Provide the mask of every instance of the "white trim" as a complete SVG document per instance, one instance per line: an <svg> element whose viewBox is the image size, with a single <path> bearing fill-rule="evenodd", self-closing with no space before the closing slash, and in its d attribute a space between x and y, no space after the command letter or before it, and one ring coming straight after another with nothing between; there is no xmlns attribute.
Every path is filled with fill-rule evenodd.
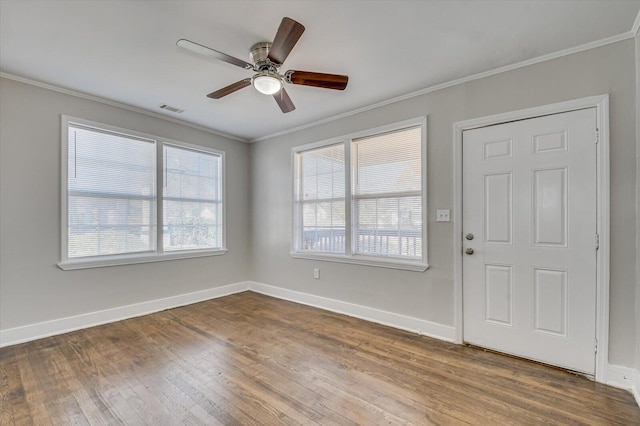
<svg viewBox="0 0 640 426"><path fill-rule="evenodd" d="M119 307L36 323L4 330L0 330L0 347L9 346L64 333L149 314L160 311L187 305L246 291L250 291L354 317L450 342L454 341L454 327L440 324L416 318L338 300L332 299L250 281L246 281L224 286Z"/></svg>
<svg viewBox="0 0 640 426"><path fill-rule="evenodd" d="M640 407L640 371L629 367L614 365L608 365L607 371L606 384L618 388L630 391L634 397L639 407Z"/></svg>
<svg viewBox="0 0 640 426"><path fill-rule="evenodd" d="M632 369L631 377L632 379L632 386L631 391L639 407L640 407L640 370L636 369Z"/></svg>
<svg viewBox="0 0 640 426"><path fill-rule="evenodd" d="M315 142L307 143L303 145L291 147L291 152L293 156L297 153L304 153L304 152L319 148L328 147L334 145L342 144L346 142L349 135L346 135L323 140Z"/></svg>
<svg viewBox="0 0 640 426"><path fill-rule="evenodd" d="M453 127L453 136L454 140L453 147L453 211L451 216L453 228L453 257L454 311L455 343L464 344L463 327L463 305L462 282L463 271L462 262L462 240L463 236L462 223L462 184L463 180L462 161L462 124L454 122Z"/></svg>
<svg viewBox="0 0 640 426"><path fill-rule="evenodd" d="M152 300L74 316L52 320L4 330L0 330L0 347L8 346L86 328L149 314L160 311L209 300L249 290L249 283L245 281L237 283L190 293Z"/></svg>
<svg viewBox="0 0 640 426"><path fill-rule="evenodd" d="M609 345L610 274L610 151L609 128L609 95L602 95L599 100L595 97L585 99L592 99L592 105L596 107L596 113L598 129L597 174L597 232L599 236L599 248L596 253L598 275L596 281L596 295L597 299L596 316L596 336L598 344L598 351L596 355L596 381L604 381L608 363Z"/></svg>
<svg viewBox="0 0 640 426"><path fill-rule="evenodd" d="M632 374L633 380L633 385L632 392L639 407L640 405L640 370L637 369L633 371L633 376Z"/></svg>
<svg viewBox="0 0 640 426"><path fill-rule="evenodd" d="M423 272L430 268L428 264L420 262L414 262L388 257L381 257L354 255L352 256L338 254L324 253L297 252L292 251L290 254L292 258L341 263L380 267L401 270Z"/></svg>
<svg viewBox="0 0 640 426"><path fill-rule="evenodd" d="M309 294L255 282L249 282L251 291L277 298L326 310L380 324L404 330L446 341L452 342L454 338L454 327L440 324L421 319L342 301Z"/></svg>
<svg viewBox="0 0 640 426"><path fill-rule="evenodd" d="M609 264L610 242L610 214L609 210L610 200L609 141L609 98L606 94L494 115L457 122L453 124L454 151L454 210L453 217L454 239L454 301L455 343L463 343L462 265L462 143L462 132L469 129L546 115L571 111L584 108L595 107L599 132L599 139L597 155L597 190L598 208L597 231L600 236L600 245L597 254L597 266L598 274L596 280L597 293L596 336L598 343L598 350L596 354L596 381L605 383L606 379L608 360L609 332Z"/></svg>
<svg viewBox="0 0 640 426"><path fill-rule="evenodd" d="M608 385L621 389L632 390L633 386L633 374L634 370L629 367L614 365L608 365L607 368L606 381L604 382Z"/></svg>
<svg viewBox="0 0 640 426"><path fill-rule="evenodd" d="M634 37L638 30L634 23L634 30L599 40L555 52L501 67L435 85L413 92L359 108L309 123L260 137L248 140L249 143L257 142L292 133L309 128L355 115L364 112L419 96L487 77L521 68L603 46L626 40ZM636 23L640 25L637 18Z"/></svg>
<svg viewBox="0 0 640 426"><path fill-rule="evenodd" d="M633 25L631 30L630 31L631 37L636 37L640 29L640 11L639 11L636 17Z"/></svg>
<svg viewBox="0 0 640 426"><path fill-rule="evenodd" d="M79 98L93 101L115 107L145 115L178 124L232 140L248 143L247 139L219 131L200 125L183 120L171 117L141 108L135 107L131 105L111 100L79 91L65 88L5 72L0 72L0 78L4 78L26 84Z"/></svg>
<svg viewBox="0 0 640 426"><path fill-rule="evenodd" d="M153 253L145 255L130 255L97 257L90 260L85 259L61 261L56 265L61 269L66 271L71 270L86 269L93 268L146 263L166 261L193 258L205 257L223 255L229 250L225 249L216 249L214 250L201 250L170 252L166 252L159 254Z"/></svg>

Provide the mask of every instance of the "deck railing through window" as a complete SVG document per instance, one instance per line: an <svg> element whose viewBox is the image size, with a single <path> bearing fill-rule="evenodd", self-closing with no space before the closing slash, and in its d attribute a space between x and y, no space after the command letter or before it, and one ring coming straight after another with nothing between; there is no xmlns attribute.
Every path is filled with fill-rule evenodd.
<svg viewBox="0 0 640 426"><path fill-rule="evenodd" d="M359 229L357 237L361 255L369 253L379 255L400 253L403 256L414 257L419 258L422 254L422 236L420 230L374 229ZM335 229L324 229L304 230L302 246L304 251L330 252L345 253L345 229L339 230Z"/></svg>

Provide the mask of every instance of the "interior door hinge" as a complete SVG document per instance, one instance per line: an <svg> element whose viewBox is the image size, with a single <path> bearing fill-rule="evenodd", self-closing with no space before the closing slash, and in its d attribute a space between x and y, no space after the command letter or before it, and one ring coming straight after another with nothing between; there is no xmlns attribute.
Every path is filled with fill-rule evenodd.
<svg viewBox="0 0 640 426"><path fill-rule="evenodd" d="M595 143L598 144L599 142L599 129L596 129L595 132Z"/></svg>
<svg viewBox="0 0 640 426"><path fill-rule="evenodd" d="M595 249L598 250L599 248L599 234L595 234Z"/></svg>
<svg viewBox="0 0 640 426"><path fill-rule="evenodd" d="M597 337L594 342L594 348L596 354L598 351L598 344Z"/></svg>

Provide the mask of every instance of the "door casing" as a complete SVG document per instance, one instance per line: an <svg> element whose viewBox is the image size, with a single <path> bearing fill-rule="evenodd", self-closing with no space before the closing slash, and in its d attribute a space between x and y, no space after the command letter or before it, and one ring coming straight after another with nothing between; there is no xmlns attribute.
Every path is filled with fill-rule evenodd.
<svg viewBox="0 0 640 426"><path fill-rule="evenodd" d="M609 145L609 95L605 94L568 101L472 119L453 123L454 153L454 202L453 206L454 250L454 299L455 343L463 344L463 297L462 248L463 232L462 213L463 205L462 176L463 164L462 139L463 131L471 129L559 113L568 112L595 106L598 133L594 137L594 144L597 136L597 161L596 165L597 187L597 233L599 237L599 248L596 255L596 334L597 344L595 374L595 380L606 384L607 378L609 331L609 296L610 210L610 199L609 184L610 180Z"/></svg>

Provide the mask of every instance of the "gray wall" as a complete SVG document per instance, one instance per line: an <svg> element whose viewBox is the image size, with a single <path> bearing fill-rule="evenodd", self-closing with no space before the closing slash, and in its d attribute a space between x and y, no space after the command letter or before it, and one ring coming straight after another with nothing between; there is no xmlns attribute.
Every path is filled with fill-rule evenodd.
<svg viewBox="0 0 640 426"><path fill-rule="evenodd" d="M637 172L636 147L636 76L634 40L629 40L515 70L417 97L249 146L204 132L126 110L0 78L0 328L5 329L195 291L251 279L260 282L381 309L447 325L453 325L453 299L452 224L433 221L436 208L452 208L452 122L470 118L604 93L611 95L611 243L611 330L610 363L640 367L640 327L635 327L636 304L640 313L640 289L635 268L640 268L635 235L628 229L640 229L640 221L636 217ZM58 269L60 224L60 113L227 151L228 253L224 256L64 272ZM291 210L291 147L422 115L428 115L429 270L422 273L290 258ZM321 267L321 280L312 279L312 268Z"/></svg>
<svg viewBox="0 0 640 426"><path fill-rule="evenodd" d="M247 252L249 245L248 145L142 114L0 78L0 327L4 329L176 295L247 280ZM60 258L60 114L69 115L190 143L217 148L226 151L227 171L227 241L229 252L222 256L62 272L56 265Z"/></svg>
<svg viewBox="0 0 640 426"><path fill-rule="evenodd" d="M606 93L610 94L611 166L611 296L610 363L630 366L634 365L636 332L634 324L636 284L636 239L631 229L635 229L636 169L635 84L634 39L621 42L485 78L385 106L349 117L254 144L250 154L252 197L252 280L393 312L447 325L454 325L452 249L454 236L451 223L434 222L435 209L453 207L452 175L452 124L460 120ZM430 269L422 273L290 258L291 213L291 147L407 119L428 114L428 242ZM321 269L321 280L312 279L312 270L315 266Z"/></svg>

